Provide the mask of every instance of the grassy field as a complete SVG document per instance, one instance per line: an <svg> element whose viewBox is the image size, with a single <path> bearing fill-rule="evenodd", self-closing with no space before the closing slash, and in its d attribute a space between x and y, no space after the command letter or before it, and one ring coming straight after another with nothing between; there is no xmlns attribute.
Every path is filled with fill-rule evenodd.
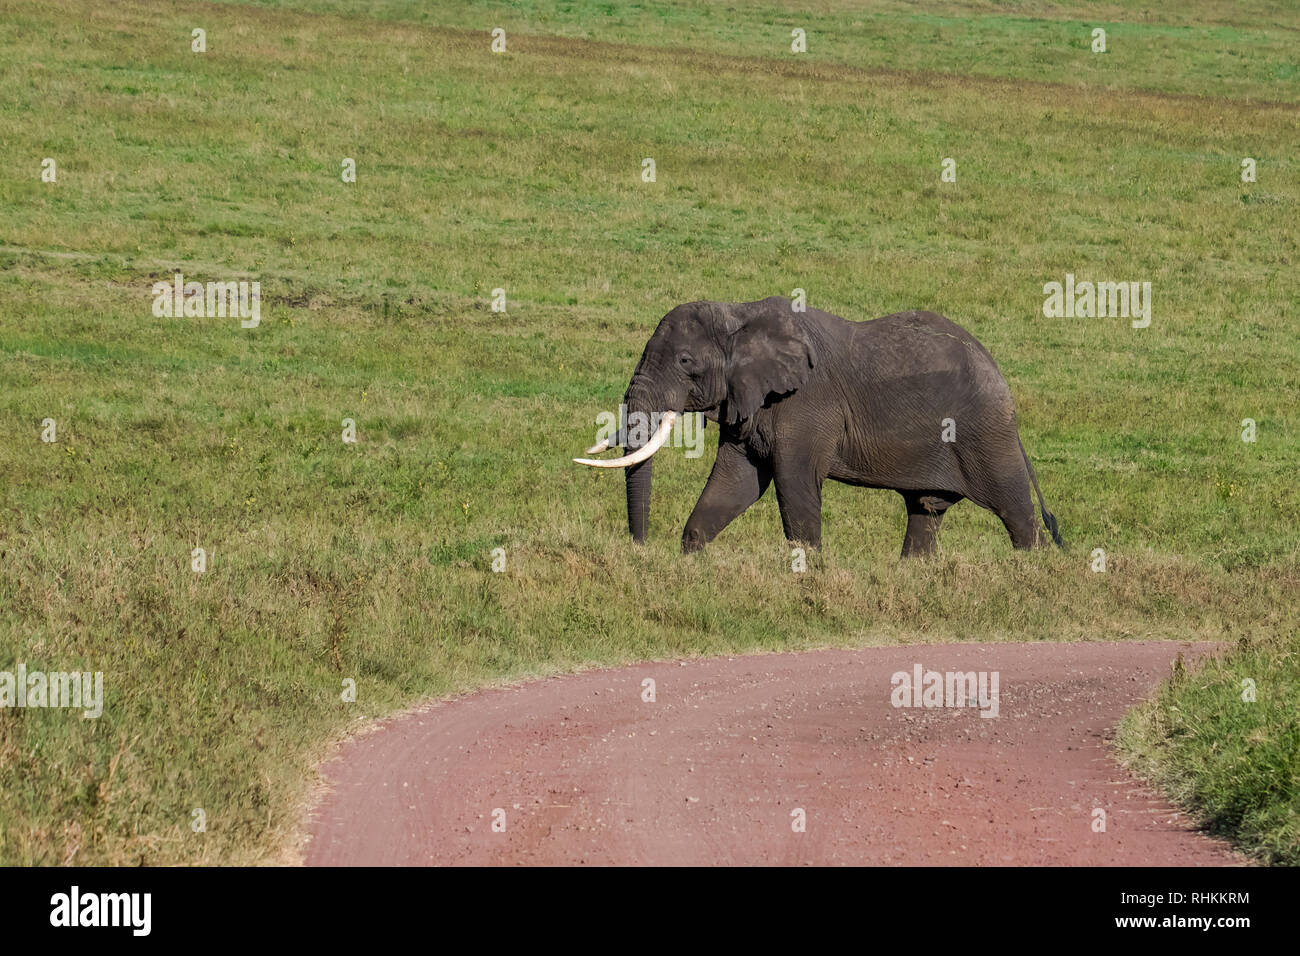
<svg viewBox="0 0 1300 956"><path fill-rule="evenodd" d="M1300 298L1300 75L1292 4L1193 0L1167 15L1130 3L819 3L641 4L303 0L205 4L0 1L0 567L0 669L102 670L107 704L98 721L55 710L0 708L0 863L234 863L290 860L314 764L341 733L421 699L494 682L640 658L884 642L1184 638L1236 641L1289 673L1292 721L1253 724L1293 747L1300 581L1300 352L1293 313ZM648 547L627 540L621 478L569 463L595 437L597 412L615 409L646 338L669 307L691 299L748 300L801 288L815 307L860 320L907 308L934 308L971 329L997 357L1018 401L1022 436L1070 549L1014 555L997 518L966 503L949 512L937 559L900 565L903 513L898 495L827 486L823 551L795 575L771 494L697 556L681 557L677 538L713 459L660 454ZM193 281L260 280L261 325L245 330L235 318L155 318L151 285L178 272ZM1117 318L1045 319L1042 286L1065 277L1153 283L1152 326ZM1164 760L1165 784L1184 794L1188 763ZM1294 806L1264 829L1294 839ZM792 28L807 29L808 53L790 54ZM205 574L190 570L195 546L212 551ZM1107 53L1090 52L1092 27L1107 29ZM490 52L491 28L507 30L507 53ZM1242 158L1257 160L1258 182L1241 182ZM940 182L942 158L956 159L957 182ZM206 29L207 53L190 52L193 28ZM341 441L342 419L356 420L357 444ZM1092 549L1106 549L1107 572L1092 573ZM507 312L490 311L494 288L506 289ZM343 159L356 160L356 183L340 181ZM41 182L45 157L57 161L57 182ZM1151 749L1170 723L1146 722ZM1257 422L1257 442L1240 440L1244 418ZM44 419L56 420L57 442L40 441ZM656 159L657 182L641 181L645 157Z"/></svg>
<svg viewBox="0 0 1300 956"><path fill-rule="evenodd" d="M1300 671L1295 637L1273 641L1244 642L1226 659L1213 657L1187 668L1175 667L1174 675L1157 696L1132 712L1120 730L1119 747L1130 765L1191 810L1210 832L1231 838L1262 861L1293 866L1300 865Z"/></svg>

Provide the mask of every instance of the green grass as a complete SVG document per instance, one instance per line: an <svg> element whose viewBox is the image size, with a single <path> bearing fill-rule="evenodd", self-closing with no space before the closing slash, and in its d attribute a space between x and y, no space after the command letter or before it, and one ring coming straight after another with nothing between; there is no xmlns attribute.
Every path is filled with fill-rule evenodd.
<svg viewBox="0 0 1300 956"><path fill-rule="evenodd" d="M199 5L0 2L0 482L0 667L103 670L108 706L97 722L50 710L0 710L0 862L265 862L289 855L314 764L341 732L421 699L498 681L650 657L909 641L1296 638L1300 573L1300 346L1296 346L1298 167L1296 13L1283 4L1184 3L1168 16L1123 3L1092 12L1068 3L885 5L854 13L833 0L812 11L739 1L708 17L684 3L497 5L315 2ZM818 307L859 319L907 308L935 308L971 329L995 354L1016 395L1024 440L1071 550L1014 555L995 516L964 503L948 514L937 560L899 565L903 512L896 494L827 486L823 552L796 576L770 495L699 555L683 559L676 542L713 459L660 456L648 547L627 541L621 479L568 462L594 439L596 413L615 408L650 330L671 305L694 299L749 300L798 288ZM1154 283L1153 326L1134 331L1124 319L1044 319L1041 287L1065 274ZM262 322L152 316L150 286L178 270L199 281L252 277L263 284ZM1104 12L1111 53L1087 51L1089 25ZM789 54L789 26L808 24L810 54ZM205 575L189 571L195 545L216 551ZM488 31L509 30L509 53L490 54ZM1243 156L1259 160L1259 182L1239 181ZM208 54L189 52L193 27L207 29ZM944 156L957 159L958 183L939 183ZM360 443L341 443L342 419L356 419ZM489 311L493 288L507 288L507 314ZM340 182L342 158L357 159L358 182ZM58 183L39 181L45 156L57 159ZM45 417L58 422L57 444L38 440ZM1238 438L1245 417L1259 423L1255 445ZM657 159L658 182L640 181L645 156ZM357 703L339 700L344 678L358 681ZM1096 547L1109 555L1105 575L1088 569ZM494 547L506 548L506 572L489 571ZM194 807L206 810L207 833L189 829Z"/></svg>
<svg viewBox="0 0 1300 956"><path fill-rule="evenodd" d="M1191 810L1210 832L1231 837L1264 862L1300 866L1300 671L1295 640L1245 641L1228 657L1208 659L1176 673L1156 697L1131 713L1121 729L1120 748L1130 764Z"/></svg>

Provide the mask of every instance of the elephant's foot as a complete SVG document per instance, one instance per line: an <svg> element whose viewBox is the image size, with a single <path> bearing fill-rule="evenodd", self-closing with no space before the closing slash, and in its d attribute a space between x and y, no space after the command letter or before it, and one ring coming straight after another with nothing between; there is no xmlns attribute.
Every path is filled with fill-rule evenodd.
<svg viewBox="0 0 1300 956"><path fill-rule="evenodd" d="M712 538L707 537L699 530L688 527L683 534L681 545L682 554L689 554L701 552Z"/></svg>
<svg viewBox="0 0 1300 956"><path fill-rule="evenodd" d="M933 537L926 541L918 541L909 536L904 541L900 557L904 559L931 557L937 552L937 539Z"/></svg>

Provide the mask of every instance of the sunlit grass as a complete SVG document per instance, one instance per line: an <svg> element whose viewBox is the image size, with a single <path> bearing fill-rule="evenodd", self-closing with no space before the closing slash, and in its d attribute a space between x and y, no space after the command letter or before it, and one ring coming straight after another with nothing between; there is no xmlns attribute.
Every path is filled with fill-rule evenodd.
<svg viewBox="0 0 1300 956"><path fill-rule="evenodd" d="M291 848L309 771L326 746L359 719L488 682L649 657L911 641L1265 637L1296 634L1300 520L1297 344L1297 78L1284 76L1295 16L1259 5L1183 4L1168 22L1133 15L1132 34L1165 44L1145 59L1112 30L1115 60L1096 65L1075 46L1068 7L1023 5L1016 30L1057 52L1029 59L982 3L917 17L895 3L827 37L842 8L821 5L809 58L789 56L787 14L750 3L703 22L683 4L651 5L608 24L583 4L520 6L506 56L489 53L487 20L503 9L396 3L178 7L172 4L0 3L0 418L0 667L103 670L108 704L97 722L56 711L0 711L0 859L10 863L266 862ZM1017 398L1022 434L1070 550L1014 555L997 518L966 503L948 513L937 560L899 565L904 515L896 494L827 486L823 551L797 576L769 495L700 555L682 558L676 542L713 459L660 456L647 548L627 541L621 479L569 463L594 438L596 413L615 408L647 336L667 308L694 299L749 300L798 288L817 306L860 320L907 308L935 308L971 329L995 354ZM1153 324L1043 318L1041 287L1067 273L1154 283ZM262 323L153 317L149 287L179 271L198 281L251 277L263 284ZM1241 157L1259 160L1259 183L1240 183ZM203 576L189 570L194 546L213 552ZM207 29L209 53L189 52L193 27ZM958 183L939 183L944 156L957 158ZM58 183L39 182L43 157L58 160ZM57 444L38 440L45 417L58 422ZM1258 442L1240 441L1241 419L1258 422ZM640 181L644 157L657 159L658 182ZM495 287L507 289L507 313L489 311ZM356 420L359 443L341 442L343 418ZM357 183L340 181L343 158L357 160ZM356 704L339 700L345 677L357 680ZM1107 551L1107 573L1091 572L1094 548ZM489 571L495 547L506 549L506 571Z"/></svg>

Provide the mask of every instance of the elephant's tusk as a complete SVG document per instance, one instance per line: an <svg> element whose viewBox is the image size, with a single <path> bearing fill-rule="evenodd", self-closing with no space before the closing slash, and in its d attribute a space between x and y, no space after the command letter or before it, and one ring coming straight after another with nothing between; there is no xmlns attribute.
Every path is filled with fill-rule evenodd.
<svg viewBox="0 0 1300 956"><path fill-rule="evenodd" d="M671 411L662 413L662 417L658 428L648 443L635 451L619 458L604 460L585 458L573 458L574 463L603 468L623 468L635 465L651 457L666 443L677 416L676 412Z"/></svg>
<svg viewBox="0 0 1300 956"><path fill-rule="evenodd" d="M608 438L603 439L597 444L589 448L585 452L585 454L590 455L598 454L608 450L611 446L611 439Z"/></svg>

